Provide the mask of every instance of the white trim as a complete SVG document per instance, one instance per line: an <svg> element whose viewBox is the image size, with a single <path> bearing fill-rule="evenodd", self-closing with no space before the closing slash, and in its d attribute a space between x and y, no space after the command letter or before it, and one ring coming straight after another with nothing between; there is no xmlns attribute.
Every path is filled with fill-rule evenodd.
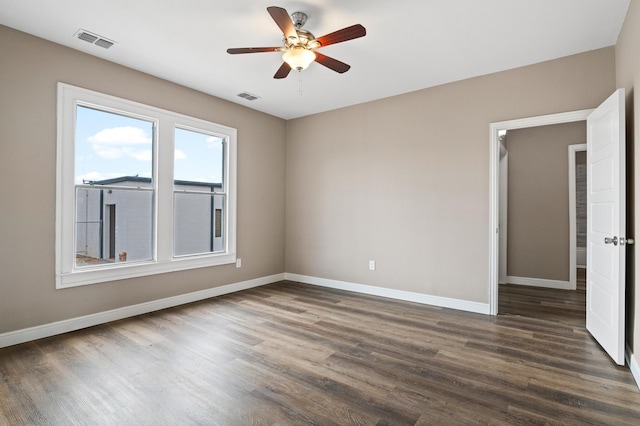
<svg viewBox="0 0 640 426"><path fill-rule="evenodd" d="M483 314L489 314L489 305L485 303L475 302L463 300L429 295L418 293L353 283L335 280L314 277L290 273L285 273L285 279L313 285L343 290L395 299L429 305Z"/></svg>
<svg viewBox="0 0 640 426"><path fill-rule="evenodd" d="M127 279L150 275L193 269L223 265L235 263L235 253L231 254L211 254L200 256L193 256L182 258L177 257L169 261L161 262L135 262L109 265L109 267L103 269L86 267L84 270L80 269L76 269L71 273L57 275L57 289L61 289L73 287Z"/></svg>
<svg viewBox="0 0 640 426"><path fill-rule="evenodd" d="M594 109L584 109L575 111L524 118L491 123L491 126L495 126L499 130L511 130L535 127L550 125L567 123L579 121L585 121L588 116Z"/></svg>
<svg viewBox="0 0 640 426"><path fill-rule="evenodd" d="M626 345L626 352L625 357L628 365L638 387L640 390L640 365L636 359L636 358L628 345Z"/></svg>
<svg viewBox="0 0 640 426"><path fill-rule="evenodd" d="M508 276L506 281L510 284L530 286L556 289L569 290L576 290L575 282L554 280L542 279L538 278L520 277Z"/></svg>
<svg viewBox="0 0 640 426"><path fill-rule="evenodd" d="M571 290L575 290L577 287L576 267L577 269L577 221L576 217L577 213L576 202L576 153L586 151L588 146L585 144L568 145L568 164L569 170L568 174L569 184L569 244L569 281L572 287Z"/></svg>
<svg viewBox="0 0 640 426"><path fill-rule="evenodd" d="M226 285L152 301L65 320L0 334L0 348L14 345L81 329L113 321L131 317L202 300L273 283L284 280L286 275L283 273Z"/></svg>
<svg viewBox="0 0 640 426"><path fill-rule="evenodd" d="M508 272L507 268L508 262L508 189L509 185L508 180L508 168L509 154L503 143L500 143L500 150L501 150L499 162L500 172L500 182L499 207L500 211L499 238L499 248L500 252L499 265L499 277L500 283L506 283Z"/></svg>
<svg viewBox="0 0 640 426"><path fill-rule="evenodd" d="M592 109L569 112L498 122L490 123L490 157L489 161L490 173L490 187L489 206L490 210L489 233L490 238L489 263L489 310L491 315L497 315L498 311L499 251L499 234L498 230L499 222L499 165L500 145L498 132L502 130L508 130L581 121L586 120Z"/></svg>

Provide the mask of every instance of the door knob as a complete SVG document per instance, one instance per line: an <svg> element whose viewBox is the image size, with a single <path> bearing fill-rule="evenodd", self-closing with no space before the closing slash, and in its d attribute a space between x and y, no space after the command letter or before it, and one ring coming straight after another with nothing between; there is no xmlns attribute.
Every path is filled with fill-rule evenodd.
<svg viewBox="0 0 640 426"><path fill-rule="evenodd" d="M605 237L604 239L604 243L607 244L612 244L615 246L619 245L618 244L618 238L619 237L615 236L612 238Z"/></svg>

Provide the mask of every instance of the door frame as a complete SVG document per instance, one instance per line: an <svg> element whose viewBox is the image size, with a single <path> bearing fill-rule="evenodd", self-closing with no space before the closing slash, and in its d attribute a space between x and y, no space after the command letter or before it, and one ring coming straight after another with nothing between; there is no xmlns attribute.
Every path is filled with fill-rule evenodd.
<svg viewBox="0 0 640 426"><path fill-rule="evenodd" d="M508 169L509 153L503 143L500 142L499 166L500 173L499 180L499 213L502 217L499 216L499 268L498 284L506 284L508 280L508 272L507 268L508 256L508 198Z"/></svg>
<svg viewBox="0 0 640 426"><path fill-rule="evenodd" d="M500 243L499 227L500 171L500 149L499 132L505 130L511 130L580 121L585 121L593 109L585 109L576 111L538 116L498 122L490 123L490 212L490 225L489 229L490 241L489 292L489 315L498 315L498 304Z"/></svg>

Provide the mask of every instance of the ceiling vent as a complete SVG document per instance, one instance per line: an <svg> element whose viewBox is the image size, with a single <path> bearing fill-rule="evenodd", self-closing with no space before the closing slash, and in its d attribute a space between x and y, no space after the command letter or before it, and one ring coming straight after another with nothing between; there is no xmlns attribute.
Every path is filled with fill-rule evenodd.
<svg viewBox="0 0 640 426"><path fill-rule="evenodd" d="M260 97L256 95L246 92L242 92L244 93L240 93L236 96L238 96L245 99L249 101L254 101L252 100L260 99Z"/></svg>
<svg viewBox="0 0 640 426"><path fill-rule="evenodd" d="M92 33L81 29L74 35L79 39L101 47L107 49L114 45L116 43L94 33Z"/></svg>

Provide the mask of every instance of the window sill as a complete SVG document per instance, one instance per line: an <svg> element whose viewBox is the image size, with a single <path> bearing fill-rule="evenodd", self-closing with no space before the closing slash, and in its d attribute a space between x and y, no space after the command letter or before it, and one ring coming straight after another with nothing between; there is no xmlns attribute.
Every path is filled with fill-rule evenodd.
<svg viewBox="0 0 640 426"><path fill-rule="evenodd" d="M172 260L163 262L158 262L152 261L148 262L124 263L113 266L97 268L82 268L69 273L60 273L56 274L56 289L61 289L139 277L206 267L218 266L235 263L236 259L235 253L231 254L221 254L193 257L176 258Z"/></svg>

